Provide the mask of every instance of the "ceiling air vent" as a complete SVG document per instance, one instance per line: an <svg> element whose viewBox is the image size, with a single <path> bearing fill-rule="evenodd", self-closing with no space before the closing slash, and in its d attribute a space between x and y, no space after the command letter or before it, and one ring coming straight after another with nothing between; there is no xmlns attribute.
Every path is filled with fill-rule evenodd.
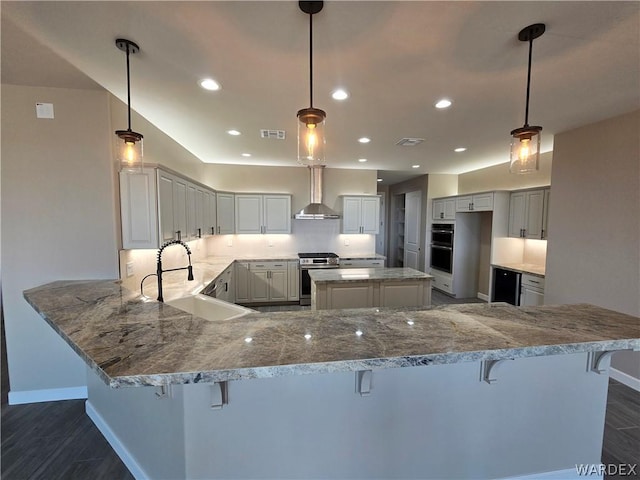
<svg viewBox="0 0 640 480"><path fill-rule="evenodd" d="M396 141L396 145L401 146L405 146L409 147L411 146L415 146L425 141L421 138L403 138L397 142Z"/></svg>
<svg viewBox="0 0 640 480"><path fill-rule="evenodd" d="M269 139L284 140L285 138L285 131L283 130L276 130L262 129L261 128L260 133L261 138L265 139Z"/></svg>

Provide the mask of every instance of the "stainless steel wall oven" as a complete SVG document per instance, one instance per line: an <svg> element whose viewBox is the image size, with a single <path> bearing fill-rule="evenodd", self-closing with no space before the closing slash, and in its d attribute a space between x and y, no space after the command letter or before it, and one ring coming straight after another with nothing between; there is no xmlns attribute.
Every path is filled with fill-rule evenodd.
<svg viewBox="0 0 640 480"><path fill-rule="evenodd" d="M454 239L454 224L432 224L430 255L430 267L442 271L452 274Z"/></svg>

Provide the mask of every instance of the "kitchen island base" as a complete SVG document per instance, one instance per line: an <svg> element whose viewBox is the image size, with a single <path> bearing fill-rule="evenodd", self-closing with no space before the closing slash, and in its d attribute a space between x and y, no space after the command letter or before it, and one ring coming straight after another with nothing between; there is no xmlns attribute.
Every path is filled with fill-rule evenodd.
<svg viewBox="0 0 640 480"><path fill-rule="evenodd" d="M110 388L89 368L87 411L136 478L206 479L279 478L369 479L374 478L504 478L562 471L575 471L576 464L600 464L608 383L608 357L598 365L604 374L588 371L589 353L520 358L493 363L473 362L378 370L369 373L343 372L228 381L228 403L218 410L210 407L220 401L219 384L172 385L165 387Z"/></svg>

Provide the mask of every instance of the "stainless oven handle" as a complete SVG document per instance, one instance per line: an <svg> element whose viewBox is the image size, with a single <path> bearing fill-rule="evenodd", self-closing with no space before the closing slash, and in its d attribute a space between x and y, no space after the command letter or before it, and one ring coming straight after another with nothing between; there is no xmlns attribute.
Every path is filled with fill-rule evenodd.
<svg viewBox="0 0 640 480"><path fill-rule="evenodd" d="M432 232L435 233L439 233L452 234L455 232L452 230L447 230L437 229L433 229Z"/></svg>
<svg viewBox="0 0 640 480"><path fill-rule="evenodd" d="M443 246L431 244L431 248L442 249L451 251L452 249L452 247Z"/></svg>

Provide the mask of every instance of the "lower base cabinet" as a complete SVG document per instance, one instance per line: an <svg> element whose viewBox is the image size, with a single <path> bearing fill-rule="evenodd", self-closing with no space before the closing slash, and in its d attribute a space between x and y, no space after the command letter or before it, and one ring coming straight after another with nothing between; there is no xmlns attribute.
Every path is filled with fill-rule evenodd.
<svg viewBox="0 0 640 480"><path fill-rule="evenodd" d="M312 282L311 305L312 310L361 308L382 307L422 307L431 305L431 279L410 281L376 281L321 283Z"/></svg>
<svg viewBox="0 0 640 480"><path fill-rule="evenodd" d="M452 275L442 272L434 270L431 270L429 274L433 276L432 284L433 288L435 288L439 290L452 295L454 294L453 283L453 279Z"/></svg>
<svg viewBox="0 0 640 480"><path fill-rule="evenodd" d="M522 274L521 281L520 306L539 306L544 304L544 278L526 274Z"/></svg>
<svg viewBox="0 0 640 480"><path fill-rule="evenodd" d="M235 262L235 303L247 304L256 303L277 303L299 301L299 263L295 261L269 261L267 262Z"/></svg>

